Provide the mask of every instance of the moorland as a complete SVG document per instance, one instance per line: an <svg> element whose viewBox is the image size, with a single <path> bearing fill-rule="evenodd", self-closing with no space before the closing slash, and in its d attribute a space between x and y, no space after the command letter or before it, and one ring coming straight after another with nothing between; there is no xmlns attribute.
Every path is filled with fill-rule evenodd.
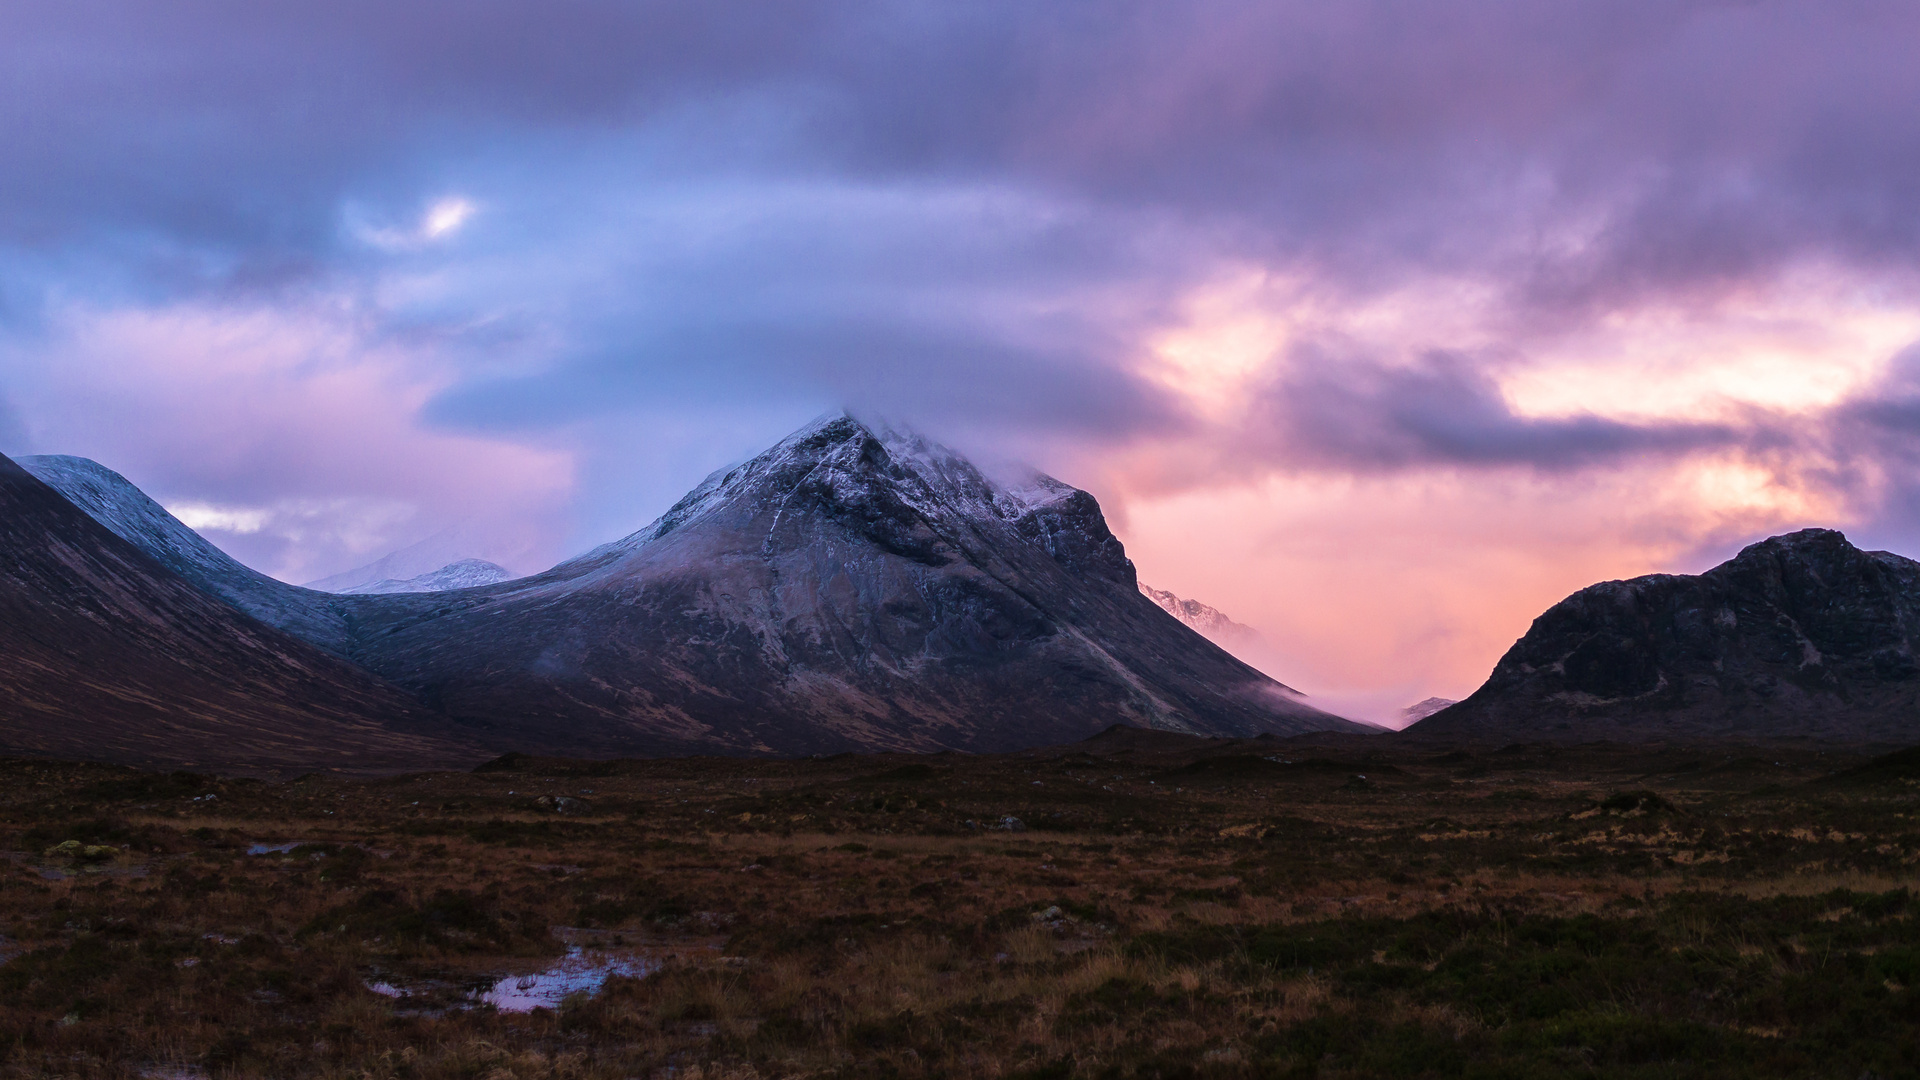
<svg viewBox="0 0 1920 1080"><path fill-rule="evenodd" d="M1335 734L1225 741L1119 728L1083 744L1003 755L850 755L792 760L700 758L586 762L510 755L468 772L235 777L17 758L0 765L0 1075L11 1077L868 1077L1899 1076L1920 1070L1919 760L1812 742L1491 746Z"/></svg>

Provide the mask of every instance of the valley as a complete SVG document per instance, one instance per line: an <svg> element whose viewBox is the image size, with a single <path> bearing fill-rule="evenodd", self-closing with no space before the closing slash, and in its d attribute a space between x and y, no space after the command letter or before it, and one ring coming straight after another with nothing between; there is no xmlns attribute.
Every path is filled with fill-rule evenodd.
<svg viewBox="0 0 1920 1080"><path fill-rule="evenodd" d="M1480 1076L1894 1076L1920 1068L1920 946L1913 934L1920 840L1920 761L1871 747L1789 742L1514 745L1330 734L1219 740L1119 727L1081 743L1014 753L585 761L509 755L470 771L248 779L21 758L0 763L0 1075L93 1077Z"/></svg>

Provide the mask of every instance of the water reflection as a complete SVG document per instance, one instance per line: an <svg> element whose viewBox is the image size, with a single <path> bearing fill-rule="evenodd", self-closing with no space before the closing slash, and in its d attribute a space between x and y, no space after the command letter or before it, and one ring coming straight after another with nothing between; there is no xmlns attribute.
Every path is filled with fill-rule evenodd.
<svg viewBox="0 0 1920 1080"><path fill-rule="evenodd" d="M371 992L405 1003L404 1011L435 1014L451 1009L468 1009L491 1006L503 1012L524 1013L540 1008L557 1009L570 994L596 995L610 977L644 978L663 968L670 960L713 960L720 951L721 939L654 939L632 944L622 935L612 935L611 945L603 933L556 926L552 933L567 945L565 955L544 970L527 974L489 975L479 982L441 972L441 977L401 977L384 973L363 983Z"/></svg>
<svg viewBox="0 0 1920 1080"><path fill-rule="evenodd" d="M596 994L610 976L641 978L660 969L661 961L647 956L586 950L574 945L554 967L540 973L502 977L488 989L471 994L477 1004L490 1004L502 1012L523 1013L538 1008L557 1008L563 999L575 993Z"/></svg>

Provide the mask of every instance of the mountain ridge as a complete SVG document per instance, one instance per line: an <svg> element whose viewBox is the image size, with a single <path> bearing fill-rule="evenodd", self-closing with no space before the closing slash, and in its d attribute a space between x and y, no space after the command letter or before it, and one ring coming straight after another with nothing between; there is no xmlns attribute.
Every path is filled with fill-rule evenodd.
<svg viewBox="0 0 1920 1080"><path fill-rule="evenodd" d="M1733 558L1699 575L1660 574L1590 585L1549 608L1498 662L1485 684L1468 697L1408 729L1433 735L1577 739L1672 737L1814 737L1911 742L1920 737L1920 563L1886 551L1863 552L1835 530L1807 529L1752 543Z"/></svg>
<svg viewBox="0 0 1920 1080"><path fill-rule="evenodd" d="M105 761L271 769L330 767L392 768L462 764L482 756L476 747L405 692L204 592L105 526L10 459L0 456L0 638L0 743L6 750Z"/></svg>
<svg viewBox="0 0 1920 1080"><path fill-rule="evenodd" d="M19 458L18 466L48 485L109 530L188 581L251 616L342 657L351 653L350 611L331 594L285 583L246 566L191 529L122 475L90 459L65 455L42 455Z"/></svg>

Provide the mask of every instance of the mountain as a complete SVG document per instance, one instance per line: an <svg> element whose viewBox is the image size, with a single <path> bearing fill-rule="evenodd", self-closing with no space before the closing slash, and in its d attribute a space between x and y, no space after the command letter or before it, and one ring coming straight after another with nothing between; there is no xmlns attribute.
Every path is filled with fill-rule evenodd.
<svg viewBox="0 0 1920 1080"><path fill-rule="evenodd" d="M434 592L478 587L511 580L517 575L494 563L477 559L463 559L429 572L404 580L387 579L340 589L342 595L375 595Z"/></svg>
<svg viewBox="0 0 1920 1080"><path fill-rule="evenodd" d="M1259 639L1259 633L1251 627L1236 622L1215 608L1197 601L1182 598L1171 592L1156 589L1144 583L1140 583L1139 590L1164 610L1191 628L1224 647L1248 644Z"/></svg>
<svg viewBox="0 0 1920 1080"><path fill-rule="evenodd" d="M1412 731L1430 735L1591 739L1720 736L1759 738L1809 736L1853 740L1920 740L1920 668L1914 653L1920 634L1920 563L1891 553L1861 551L1835 530L1809 529L1764 540L1702 575L1657 575L1591 585L1549 609L1501 659L1485 684L1470 697L1416 724Z"/></svg>
<svg viewBox="0 0 1920 1080"><path fill-rule="evenodd" d="M444 592L337 595L287 585L239 566L112 472L78 458L34 461L108 527L232 605L409 689L445 716L475 725L489 747L582 755L701 752L806 753L861 749L1003 749L1077 740L1118 722L1210 735L1375 730L1322 712L1180 623L1139 592L1134 570L1091 495L1038 473L1013 484L992 482L961 456L910 434L874 430L845 415L816 421L750 462L715 473L646 529L529 578Z"/></svg>
<svg viewBox="0 0 1920 1080"><path fill-rule="evenodd" d="M959 455L912 435L871 429L850 417L835 415L808 426L757 458L714 474L646 529L530 578L458 593L358 599L412 604L365 613L358 655L377 672L417 691L451 714L491 724L499 744L571 754L702 751L804 753L855 749L1004 749L1080 739L1118 722L1212 735L1364 729L1308 706L1293 692L1230 656L1141 596L1132 565L1090 495L1044 475L997 485Z"/></svg>
<svg viewBox="0 0 1920 1080"><path fill-rule="evenodd" d="M305 583L304 588L331 593L363 593L372 591L364 587L387 581L405 581L438 572L451 564L472 559L500 564L525 565L532 552L524 541L503 539L500 530L488 528L485 522L469 520L443 530L361 567Z"/></svg>
<svg viewBox="0 0 1920 1080"><path fill-rule="evenodd" d="M17 464L55 490L103 526L189 582L255 618L338 655L350 652L350 607L329 594L286 584L244 566L184 524L120 474L87 458L59 455L22 457Z"/></svg>
<svg viewBox="0 0 1920 1080"><path fill-rule="evenodd" d="M416 767L476 760L480 753L448 730L447 722L421 708L412 696L303 641L275 630L202 591L115 534L8 458L0 457L0 697L0 752L45 754L96 760L232 767Z"/></svg>
<svg viewBox="0 0 1920 1080"><path fill-rule="evenodd" d="M1455 700L1433 696L1401 709L1400 714L1401 719L1409 724L1419 721L1457 703Z"/></svg>

